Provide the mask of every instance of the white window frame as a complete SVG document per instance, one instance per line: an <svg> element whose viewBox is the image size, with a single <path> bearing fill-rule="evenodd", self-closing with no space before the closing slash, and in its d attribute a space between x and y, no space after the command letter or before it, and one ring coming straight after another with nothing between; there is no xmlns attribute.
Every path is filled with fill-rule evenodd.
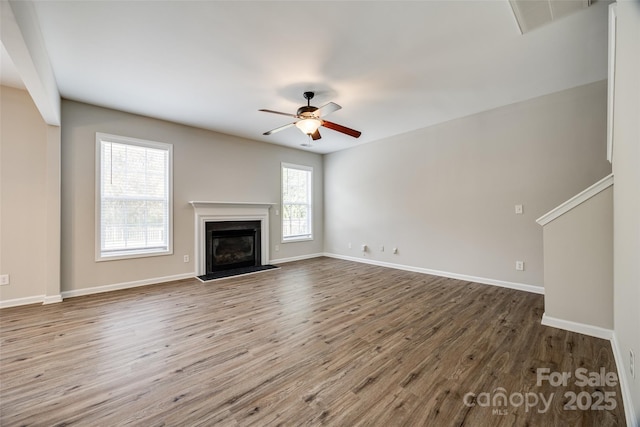
<svg viewBox="0 0 640 427"><path fill-rule="evenodd" d="M173 254L173 145L159 142L102 133L97 132L95 145L96 153L95 157L96 161L95 168L96 172L95 185L95 259L98 262L125 259L169 255ZM168 197L168 214L167 249L161 249L155 248L117 251L107 254L102 252L101 218L102 214L102 193L101 188L102 176L101 157L103 141L144 147L165 150L168 152L168 169L167 173Z"/></svg>
<svg viewBox="0 0 640 427"><path fill-rule="evenodd" d="M280 181L281 185L281 243L286 243L306 241L310 241L314 240L313 225L313 167L301 165L282 162L281 165L281 177ZM310 172L308 202L309 209L308 211L309 217L309 234L301 236L287 237L284 236L284 204L285 206L283 180L285 167L287 169L295 169Z"/></svg>

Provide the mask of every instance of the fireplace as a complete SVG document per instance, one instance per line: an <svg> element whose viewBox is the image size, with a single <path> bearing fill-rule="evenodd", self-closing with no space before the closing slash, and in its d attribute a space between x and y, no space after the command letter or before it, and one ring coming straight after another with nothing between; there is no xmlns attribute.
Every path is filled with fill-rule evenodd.
<svg viewBox="0 0 640 427"><path fill-rule="evenodd" d="M205 223L205 247L206 275L214 272L261 265L261 221L210 221Z"/></svg>
<svg viewBox="0 0 640 427"><path fill-rule="evenodd" d="M253 242L256 262L262 266L269 264L269 212L274 203L230 202L202 201L190 201L194 209L195 253L195 276L207 275L212 263L211 259L207 254L207 225L211 223L228 223L251 222L259 225L259 229L256 233ZM216 248L222 252L227 251L223 246L231 242L228 237L239 237L233 235L230 228L223 226L218 231L230 232L220 236ZM231 268L227 263L229 257L225 255L218 260L219 267L223 265ZM246 242L239 244L247 249L247 239L240 239ZM244 230L240 234L249 233ZM208 251L214 251L212 246ZM249 261L247 255L245 261Z"/></svg>

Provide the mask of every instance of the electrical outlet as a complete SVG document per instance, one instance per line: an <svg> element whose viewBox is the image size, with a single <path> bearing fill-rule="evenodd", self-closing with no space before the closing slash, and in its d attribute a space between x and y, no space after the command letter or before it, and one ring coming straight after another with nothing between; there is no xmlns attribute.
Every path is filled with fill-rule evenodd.
<svg viewBox="0 0 640 427"><path fill-rule="evenodd" d="M630 354L630 359L629 366L630 374L632 378L635 378L635 355L633 350L631 348L629 352Z"/></svg>
<svg viewBox="0 0 640 427"><path fill-rule="evenodd" d="M7 274L2 274L4 275L0 275L0 285L8 285L10 284L9 275Z"/></svg>
<svg viewBox="0 0 640 427"><path fill-rule="evenodd" d="M398 248L396 247L394 247L392 251L394 255L395 254L398 254Z"/></svg>
<svg viewBox="0 0 640 427"><path fill-rule="evenodd" d="M379 248L380 252L384 252L384 245L380 245Z"/></svg>
<svg viewBox="0 0 640 427"><path fill-rule="evenodd" d="M516 205L515 206L515 214L522 215L523 213L523 206L522 204L518 204Z"/></svg>
<svg viewBox="0 0 640 427"><path fill-rule="evenodd" d="M524 271L524 261L516 261L515 265L515 269L518 271Z"/></svg>
<svg viewBox="0 0 640 427"><path fill-rule="evenodd" d="M184 255L183 259L184 263L188 263L189 261L189 255Z"/></svg>
<svg viewBox="0 0 640 427"><path fill-rule="evenodd" d="M367 246L366 244L362 244L361 247L362 252L366 252L367 250Z"/></svg>
<svg viewBox="0 0 640 427"><path fill-rule="evenodd" d="M280 248L280 247L277 243L274 248L276 252L279 252Z"/></svg>
<svg viewBox="0 0 640 427"><path fill-rule="evenodd" d="M348 244L348 248L351 249L352 249L352 244L350 241Z"/></svg>

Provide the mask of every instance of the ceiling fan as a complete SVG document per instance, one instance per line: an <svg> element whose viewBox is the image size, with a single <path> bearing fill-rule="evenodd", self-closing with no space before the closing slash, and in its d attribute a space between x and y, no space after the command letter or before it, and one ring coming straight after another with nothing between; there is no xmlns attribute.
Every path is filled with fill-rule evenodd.
<svg viewBox="0 0 640 427"><path fill-rule="evenodd" d="M288 116L298 119L297 121L284 125L266 132L262 135L269 135L294 126L299 128L304 133L310 136L313 140L317 140L321 138L319 127L322 126L348 135L357 138L361 135L361 132L335 123L324 120L321 118L342 108L340 105L330 102L320 107L311 106L310 103L314 96L314 92L304 92L303 96L307 101L307 106L300 107L295 114L286 113L267 109L260 109L260 111Z"/></svg>

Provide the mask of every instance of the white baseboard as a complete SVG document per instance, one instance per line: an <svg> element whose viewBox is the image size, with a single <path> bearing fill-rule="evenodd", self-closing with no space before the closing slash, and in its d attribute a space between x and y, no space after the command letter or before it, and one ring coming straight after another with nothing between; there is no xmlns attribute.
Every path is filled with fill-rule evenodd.
<svg viewBox="0 0 640 427"><path fill-rule="evenodd" d="M560 319L548 316L544 313L541 324L548 326L554 327L595 337L609 340L611 345L617 369L617 374L619 381L627 426L632 427L638 427L638 420L635 416L631 394L623 357L623 353L619 346L615 332L612 330Z"/></svg>
<svg viewBox="0 0 640 427"><path fill-rule="evenodd" d="M59 303L63 301L62 295L60 294L56 294L58 295L53 295L45 296L43 302L43 304L46 304Z"/></svg>
<svg viewBox="0 0 640 427"><path fill-rule="evenodd" d="M540 287L529 285L484 278L403 265L367 259L352 257L329 253L313 253L299 256L269 260L270 264L279 264L315 258L323 256L402 270L451 278L485 284L498 286L540 294L544 294L544 289ZM0 301L0 308L39 303L47 304L61 302L63 298L68 298L136 287L196 277L196 273L187 273L177 275L153 278L80 289L67 291L63 291L60 295L48 296L43 295Z"/></svg>
<svg viewBox="0 0 640 427"><path fill-rule="evenodd" d="M629 384L630 380L627 379L627 372L625 367L622 349L620 347L615 332L613 332L611 340L611 344L613 353L617 368L617 372L620 383L624 408L627 427L638 427L638 420L635 415Z"/></svg>
<svg viewBox="0 0 640 427"><path fill-rule="evenodd" d="M612 339L613 334L612 330L599 327L557 318L549 316L545 313L543 313L541 324L547 326L553 327L594 337L608 340Z"/></svg>
<svg viewBox="0 0 640 427"><path fill-rule="evenodd" d="M12 307L39 303L44 304L60 303L65 298L87 295L142 286L190 278L195 277L195 273L187 273L177 275L153 278L136 281L113 284L75 290L67 291L63 291L61 294L48 296L42 295L0 301L0 308Z"/></svg>
<svg viewBox="0 0 640 427"><path fill-rule="evenodd" d="M113 284L67 291L62 291L62 297L67 298L87 295L131 288L161 283L178 280L181 280L196 277L195 273L184 273L182 274L146 279L135 281Z"/></svg>
<svg viewBox="0 0 640 427"><path fill-rule="evenodd" d="M309 259L325 256L325 254L323 253L313 253L315 254L310 254L292 257L287 258L273 259L268 262L271 264L279 264Z"/></svg>
<svg viewBox="0 0 640 427"><path fill-rule="evenodd" d="M450 278L484 284L503 287L518 290L539 294L544 294L544 288L542 287L525 284L498 280L443 271L392 263L363 258L353 257L329 253L324 253L323 256L339 259L379 266L420 273Z"/></svg>
<svg viewBox="0 0 640 427"><path fill-rule="evenodd" d="M39 295L37 296L33 296L0 301L0 308L5 308L26 305L43 303L46 295Z"/></svg>

